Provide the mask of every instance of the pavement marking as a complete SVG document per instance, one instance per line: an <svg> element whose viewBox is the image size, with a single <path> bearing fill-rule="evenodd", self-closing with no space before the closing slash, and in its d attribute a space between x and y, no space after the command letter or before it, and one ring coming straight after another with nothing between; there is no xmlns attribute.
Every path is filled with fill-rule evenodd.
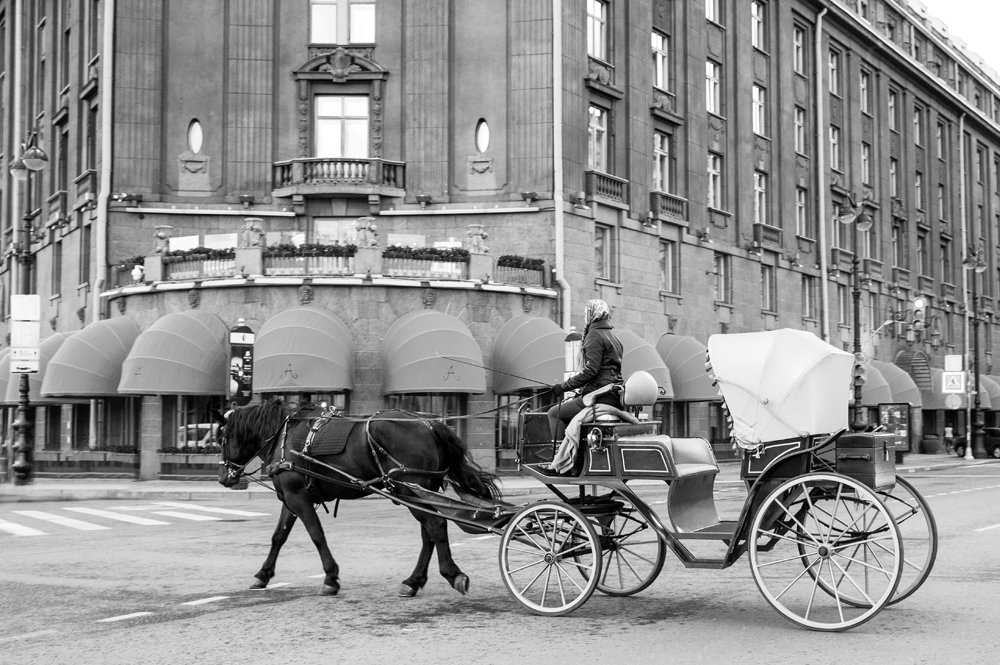
<svg viewBox="0 0 1000 665"><path fill-rule="evenodd" d="M110 527L95 524L63 516L42 511L28 510L12 511L12 512L37 519L54 523L66 527L84 531L108 530Z"/></svg>
<svg viewBox="0 0 1000 665"><path fill-rule="evenodd" d="M158 510L153 513L160 515L195 521L219 521L223 518L213 516L179 512L175 511L160 511Z"/></svg>
<svg viewBox="0 0 1000 665"><path fill-rule="evenodd" d="M129 614L110 617L98 620L98 622L106 622L104 623L116 622L139 617L151 615L154 613L152 612L137 612Z"/></svg>
<svg viewBox="0 0 1000 665"><path fill-rule="evenodd" d="M181 603L181 605L194 606L201 605L227 599L230 597L228 596L216 596L212 597L209 597L187 602Z"/></svg>
<svg viewBox="0 0 1000 665"><path fill-rule="evenodd" d="M37 631L4 637L0 637L0 644L4 644L16 641L17 640L31 639L57 633L58 631L51 629Z"/></svg>
<svg viewBox="0 0 1000 665"><path fill-rule="evenodd" d="M221 508L200 506L201 505L176 502L157 502L158 505L176 508L180 508L206 512L219 514L245 516L268 516L268 513L263 513Z"/></svg>
<svg viewBox="0 0 1000 665"><path fill-rule="evenodd" d="M980 528L974 529L974 532L981 532L997 528L1000 528L1000 524L995 524L993 525L992 525Z"/></svg>
<svg viewBox="0 0 1000 665"><path fill-rule="evenodd" d="M33 528L10 522L4 520L0 520L0 531L5 531L14 535L15 536L37 536L48 535L47 533Z"/></svg>
<svg viewBox="0 0 1000 665"><path fill-rule="evenodd" d="M66 507L65 510L72 511L84 514L140 525L167 525L171 523L158 520L142 517L86 507Z"/></svg>

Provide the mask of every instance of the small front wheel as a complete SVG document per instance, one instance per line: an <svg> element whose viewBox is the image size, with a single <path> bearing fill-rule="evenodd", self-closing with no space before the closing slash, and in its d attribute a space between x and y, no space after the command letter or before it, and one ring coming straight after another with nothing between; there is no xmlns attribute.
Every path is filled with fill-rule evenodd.
<svg viewBox="0 0 1000 665"><path fill-rule="evenodd" d="M603 556L602 573L597 588L602 593L613 596L626 596L638 593L648 587L657 578L665 562L666 546L655 529L627 496L616 492L611 500L622 504L608 524L601 525L601 539Z"/></svg>
<svg viewBox="0 0 1000 665"><path fill-rule="evenodd" d="M600 543L593 526L583 513L570 505L559 502L542 502L525 507L514 516L507 525L502 536L499 551L499 564L502 578L510 593L527 608L536 614L558 616L570 613L586 602L593 593L600 579L602 562Z"/></svg>

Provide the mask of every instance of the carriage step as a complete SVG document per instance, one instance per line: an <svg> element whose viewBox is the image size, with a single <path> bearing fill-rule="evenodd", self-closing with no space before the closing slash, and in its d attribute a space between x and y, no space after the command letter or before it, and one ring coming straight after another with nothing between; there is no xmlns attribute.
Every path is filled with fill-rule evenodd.
<svg viewBox="0 0 1000 665"><path fill-rule="evenodd" d="M681 532L672 534L679 540L693 539L712 540L726 540L730 539L734 536L737 525L737 521L724 521L690 532Z"/></svg>

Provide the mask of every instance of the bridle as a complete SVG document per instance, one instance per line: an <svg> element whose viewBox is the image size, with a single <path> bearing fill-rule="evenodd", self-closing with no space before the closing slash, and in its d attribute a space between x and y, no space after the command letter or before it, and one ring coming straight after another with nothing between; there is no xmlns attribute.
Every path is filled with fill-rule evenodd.
<svg viewBox="0 0 1000 665"><path fill-rule="evenodd" d="M253 459L258 458L262 459L267 456L287 424L289 417L286 416L273 434L265 439L259 449L252 454L244 464L238 464L229 460L226 453L229 439L225 425L222 429L223 433L219 465L225 469L227 480L237 481L245 473L245 469ZM226 426L232 412L226 414ZM249 473L255 473L258 469Z"/></svg>

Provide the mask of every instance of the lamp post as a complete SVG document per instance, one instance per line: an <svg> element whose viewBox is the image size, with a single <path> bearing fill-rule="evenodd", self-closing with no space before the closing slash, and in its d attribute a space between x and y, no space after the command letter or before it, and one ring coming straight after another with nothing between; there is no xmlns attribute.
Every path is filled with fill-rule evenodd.
<svg viewBox="0 0 1000 665"><path fill-rule="evenodd" d="M853 235L852 284L853 318L853 343L854 365L852 375L853 397L854 403L850 430L857 432L865 429L864 409L862 405L863 367L863 355L861 341L860 318L861 306L860 251L858 231L866 232L872 227L873 219L852 197L848 196L849 205L840 205L835 219L843 224L851 224Z"/></svg>
<svg viewBox="0 0 1000 665"><path fill-rule="evenodd" d="M978 298L977 289L978 275L983 273L987 267L982 257L982 250L978 248L971 248L963 262L963 267L971 272L971 290L972 296L971 305L973 365L973 384L972 389L974 397L972 419L972 427L965 453L965 459L969 460L986 458L987 454L983 443L984 423L979 389L980 383Z"/></svg>
<svg viewBox="0 0 1000 665"><path fill-rule="evenodd" d="M9 169L12 176L18 181L25 183L25 194L26 210L14 252L19 265L18 292L21 296L31 294L31 271L34 258L30 248L32 236L31 229L34 217L31 178L32 174L43 170L48 164L48 157L44 150L35 144L37 133L33 131L29 136L27 144L22 146L21 154L10 162ZM14 446L15 456L12 467L15 484L26 484L32 481L32 461L33 443L29 435L32 426L28 417L29 411L29 392L30 388L28 371L21 371L19 379L19 398L13 428L16 434ZM16 371L13 357L11 367Z"/></svg>

